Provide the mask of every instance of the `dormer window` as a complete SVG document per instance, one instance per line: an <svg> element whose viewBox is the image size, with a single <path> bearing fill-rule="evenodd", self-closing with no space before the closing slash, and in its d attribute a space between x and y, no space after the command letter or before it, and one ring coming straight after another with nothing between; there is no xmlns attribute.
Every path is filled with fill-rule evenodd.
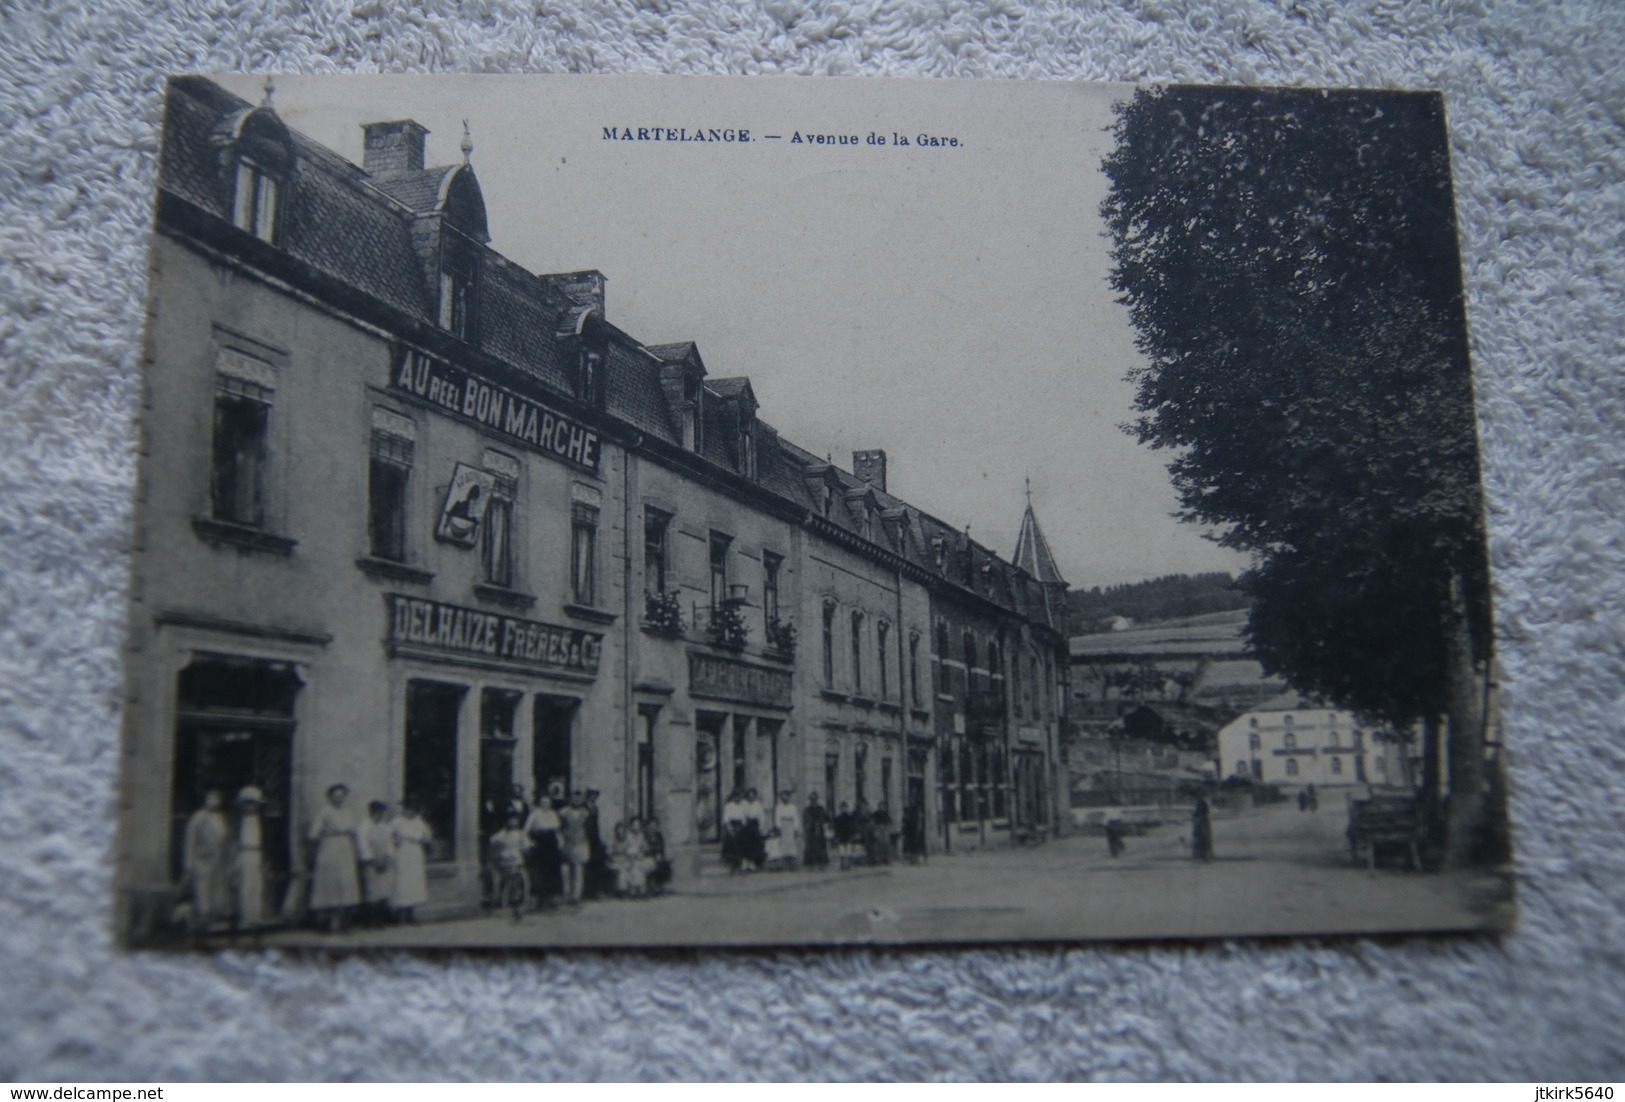
<svg viewBox="0 0 1625 1102"><path fill-rule="evenodd" d="M448 250L442 261L439 292L438 321L440 327L457 337L467 340L473 340L474 278L472 258L460 255L455 250Z"/></svg>
<svg viewBox="0 0 1625 1102"><path fill-rule="evenodd" d="M293 162L288 131L268 104L233 117L221 135L223 163L230 192L231 221L238 228L270 244L279 242L282 197Z"/></svg>
<svg viewBox="0 0 1625 1102"><path fill-rule="evenodd" d="M233 222L239 228L268 243L275 243L278 227L278 181L266 167L247 156L240 156L236 166L233 211Z"/></svg>
<svg viewBox="0 0 1625 1102"><path fill-rule="evenodd" d="M577 354L575 389L577 397L595 407L602 407L605 390L605 379L608 361L608 334L599 313L594 312L585 316L580 330Z"/></svg>
<svg viewBox="0 0 1625 1102"><path fill-rule="evenodd" d="M753 480L756 476L756 445L754 420L742 412L738 438L738 472L744 476Z"/></svg>

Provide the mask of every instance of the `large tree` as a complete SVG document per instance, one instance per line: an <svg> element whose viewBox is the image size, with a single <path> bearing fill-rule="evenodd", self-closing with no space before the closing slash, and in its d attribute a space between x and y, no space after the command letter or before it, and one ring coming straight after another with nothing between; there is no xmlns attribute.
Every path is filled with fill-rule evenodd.
<svg viewBox="0 0 1625 1102"><path fill-rule="evenodd" d="M1101 209L1114 244L1112 280L1133 322L1144 363L1131 371L1139 417L1127 427L1143 444L1171 451L1169 469L1187 520L1213 526L1221 543L1253 554L1255 566L1241 580L1255 600L1248 627L1252 647L1269 671L1350 708L1403 725L1421 721L1431 743L1442 721L1448 733L1447 860L1465 864L1485 819L1484 718L1479 704L1491 637L1475 425L1442 102L1435 94L1169 87L1140 90L1116 108L1115 146L1102 165L1112 185Z"/></svg>

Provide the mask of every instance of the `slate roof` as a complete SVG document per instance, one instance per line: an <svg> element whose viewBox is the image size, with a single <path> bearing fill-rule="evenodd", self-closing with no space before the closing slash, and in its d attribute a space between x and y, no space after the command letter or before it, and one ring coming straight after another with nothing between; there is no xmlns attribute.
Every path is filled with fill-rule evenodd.
<svg viewBox="0 0 1625 1102"><path fill-rule="evenodd" d="M570 395L581 316L600 305L567 293L564 275L531 273L486 245L483 208L472 169L460 164L375 176L282 124L271 108L251 105L204 77L181 77L170 82L160 168L160 190L212 219L224 246L265 257L273 250L231 225L235 135L249 123L284 142L292 160L281 186L282 211L274 250L433 330L436 326L440 255L448 227L477 261L476 343L479 350L548 391ZM872 499L877 518L868 536L873 544L952 584L1059 629L1038 582L1061 580L1029 506L1013 565L954 528L789 441L757 419L755 484L795 506L822 517L821 480L835 486L835 501L827 520L856 536L863 536L865 503ZM609 346L604 395L607 413L649 437L680 445L679 419L660 377L660 364L700 358L691 340L646 345L608 324ZM706 379L700 458L737 473L742 405L753 415L757 403L747 376Z"/></svg>
<svg viewBox="0 0 1625 1102"><path fill-rule="evenodd" d="M1040 527L1029 498L1023 518L1015 551L1012 556L1012 561L1042 584L1066 585Z"/></svg>

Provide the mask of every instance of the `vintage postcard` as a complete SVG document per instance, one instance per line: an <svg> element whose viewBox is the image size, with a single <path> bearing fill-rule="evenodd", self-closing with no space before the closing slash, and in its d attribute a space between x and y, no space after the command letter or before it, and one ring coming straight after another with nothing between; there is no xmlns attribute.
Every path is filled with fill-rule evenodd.
<svg viewBox="0 0 1625 1102"><path fill-rule="evenodd" d="M131 595L116 924L127 945L715 946L987 942L1506 929L1512 918L1509 842L1473 400L1442 99L1428 93L872 79L231 75L172 79L161 134Z"/></svg>

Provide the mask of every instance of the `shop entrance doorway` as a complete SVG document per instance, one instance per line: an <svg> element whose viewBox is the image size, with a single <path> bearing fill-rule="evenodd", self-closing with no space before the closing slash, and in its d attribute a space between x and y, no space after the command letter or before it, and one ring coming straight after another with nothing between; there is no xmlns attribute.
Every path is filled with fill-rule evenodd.
<svg viewBox="0 0 1625 1102"><path fill-rule="evenodd" d="M567 796L573 785L572 768L572 747L573 733L579 702L574 698L543 695L537 695L533 705L533 788L546 793L554 783L560 784Z"/></svg>
<svg viewBox="0 0 1625 1102"><path fill-rule="evenodd" d="M229 819L237 793L250 785L260 788L265 801L261 812L268 907L278 907L287 889L294 826L290 821L290 789L295 700L303 685L291 663L209 655L199 656L177 676L177 733L171 808L171 874L179 882L186 823L211 790L219 790Z"/></svg>

